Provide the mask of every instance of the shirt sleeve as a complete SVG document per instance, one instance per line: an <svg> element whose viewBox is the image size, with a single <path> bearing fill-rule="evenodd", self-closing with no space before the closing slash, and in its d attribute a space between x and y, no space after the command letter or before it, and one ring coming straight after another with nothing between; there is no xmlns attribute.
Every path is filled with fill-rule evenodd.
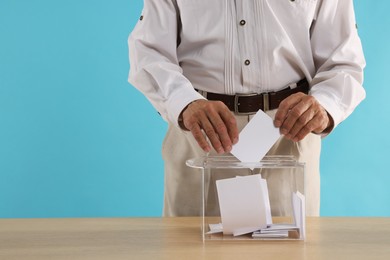
<svg viewBox="0 0 390 260"><path fill-rule="evenodd" d="M176 4L174 0L145 0L143 12L141 17L133 31L130 35L128 40L130 57L130 65L129 82L136 88L143 93L165 120L178 126L178 118L182 110L191 102L198 99L203 99L203 96L196 92L188 79L183 75L183 71L179 65L177 56L178 30L179 26L178 24L179 18Z"/></svg>
<svg viewBox="0 0 390 260"><path fill-rule="evenodd" d="M363 70L365 66L365 61L361 44L357 31L355 17L352 0L336 0L330 1L324 0L319 3L317 16L313 24L311 32L311 45L316 69L316 73L311 83L311 89L310 94L314 96L333 118L335 127L350 115L356 107L365 97L365 91L362 86L363 80Z"/></svg>

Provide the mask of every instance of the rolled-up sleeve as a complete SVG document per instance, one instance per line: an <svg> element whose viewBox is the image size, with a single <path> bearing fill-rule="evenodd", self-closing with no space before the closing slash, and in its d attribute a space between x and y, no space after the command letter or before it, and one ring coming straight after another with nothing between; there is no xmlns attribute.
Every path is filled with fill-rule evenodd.
<svg viewBox="0 0 390 260"><path fill-rule="evenodd" d="M312 28L311 35L311 43L314 61L316 68L316 73L311 83L311 93L329 113L333 117L335 127L350 115L356 107L365 97L365 91L362 85L363 81L363 70L365 66L365 62L361 42L357 32L355 17L352 0L334 0L330 1L324 0L319 5L318 13Z"/></svg>
<svg viewBox="0 0 390 260"><path fill-rule="evenodd" d="M130 65L129 82L136 88L143 93L165 120L177 125L179 115L184 108L192 101L204 98L199 93L195 91L189 80L183 75L182 70L178 63L177 53L178 15L177 9L173 0L145 0L142 17L130 35L128 40L130 57Z"/></svg>

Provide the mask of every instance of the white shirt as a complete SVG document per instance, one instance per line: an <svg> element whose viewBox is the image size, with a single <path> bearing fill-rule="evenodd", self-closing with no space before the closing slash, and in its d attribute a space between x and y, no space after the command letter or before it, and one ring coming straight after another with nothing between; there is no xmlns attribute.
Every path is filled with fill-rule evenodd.
<svg viewBox="0 0 390 260"><path fill-rule="evenodd" d="M210 92L230 94L239 93L259 93L279 90L306 77L311 86L310 95L314 96L333 118L335 126L345 119L365 97L365 92L362 86L365 63L361 43L357 32L352 0L144 0L144 8L140 20L129 37L130 65L129 81L146 96L166 121L177 124L178 116L186 105L197 99L203 98L194 88Z"/></svg>

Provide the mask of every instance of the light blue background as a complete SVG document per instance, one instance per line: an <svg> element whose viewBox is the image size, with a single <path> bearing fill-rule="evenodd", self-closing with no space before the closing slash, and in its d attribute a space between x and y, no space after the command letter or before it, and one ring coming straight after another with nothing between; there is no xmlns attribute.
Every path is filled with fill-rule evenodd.
<svg viewBox="0 0 390 260"><path fill-rule="evenodd" d="M61 1L45 0L0 0L0 218L29 217L96 217L119 216L161 216L163 193L163 164L160 151L166 125L143 96L127 83L128 65L127 37L137 21L142 8L142 0L66 0ZM389 161L390 139L388 132L390 128L389 105L390 90L387 79L390 57L389 44L390 34L389 1L356 0L355 4L357 18L367 60L365 87L367 91L367 98L349 118L323 141L322 172L322 199L321 214L328 216L390 216L390 177L387 165Z"/></svg>

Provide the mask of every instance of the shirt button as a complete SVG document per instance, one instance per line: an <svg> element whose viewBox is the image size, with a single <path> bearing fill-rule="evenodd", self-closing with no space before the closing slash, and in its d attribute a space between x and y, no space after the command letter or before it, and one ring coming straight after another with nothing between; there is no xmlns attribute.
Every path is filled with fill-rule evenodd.
<svg viewBox="0 0 390 260"><path fill-rule="evenodd" d="M244 64L247 66L250 65L250 60L245 60Z"/></svg>
<svg viewBox="0 0 390 260"><path fill-rule="evenodd" d="M243 26L247 23L246 22L245 20L241 20L240 23L241 26Z"/></svg>

